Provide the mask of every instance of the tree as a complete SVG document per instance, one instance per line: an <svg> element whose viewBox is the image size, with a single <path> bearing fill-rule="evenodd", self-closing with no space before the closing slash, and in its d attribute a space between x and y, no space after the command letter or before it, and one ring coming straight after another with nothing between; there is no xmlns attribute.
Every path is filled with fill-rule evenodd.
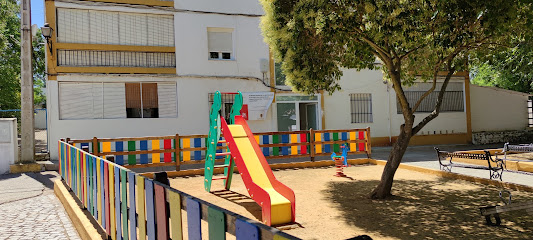
<svg viewBox="0 0 533 240"><path fill-rule="evenodd" d="M307 93L325 90L331 93L340 88L338 81L342 75L342 68L365 69L380 68L396 93L404 120L397 140L393 145L378 186L370 194L370 198L381 199L390 196L395 173L400 163L412 136L419 132L426 124L438 116L444 93L451 76L459 70L464 70L469 54L473 52L486 52L512 45L521 40L522 34L531 22L530 3L515 1L497 0L493 1L477 0L401 0L397 1L381 0L260 0L265 12L261 22L263 33L274 54L276 60L281 63L289 85L295 89ZM403 90L404 86L413 84L416 79L433 83L432 88L423 94L416 103L410 105ZM422 119L415 121L415 112L423 100L434 91L438 91L438 98L435 103L433 112ZM438 77L444 77L441 89L436 89ZM376 58L380 60L381 66L374 65Z"/></svg>
<svg viewBox="0 0 533 240"><path fill-rule="evenodd" d="M19 13L20 7L16 0L0 0L0 109L20 109L20 67L21 63L20 56L20 28L21 26ZM36 105L43 104L46 100L41 88L45 86L45 69L44 40L39 30L33 40L33 60L34 86L34 102ZM10 115L3 114L1 117L20 117L19 114L10 113Z"/></svg>
<svg viewBox="0 0 533 240"><path fill-rule="evenodd" d="M525 40L517 46L488 56L481 56L481 58L474 58L471 74L473 75L471 82L478 85L485 86L492 86L527 93L533 93L533 43L530 38Z"/></svg>

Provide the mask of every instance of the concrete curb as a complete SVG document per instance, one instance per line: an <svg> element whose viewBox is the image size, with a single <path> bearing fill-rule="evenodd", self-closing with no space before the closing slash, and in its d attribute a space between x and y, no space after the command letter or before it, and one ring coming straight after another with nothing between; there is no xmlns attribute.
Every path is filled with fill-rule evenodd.
<svg viewBox="0 0 533 240"><path fill-rule="evenodd" d="M10 165L10 173L14 174L18 173L33 172L41 172L44 168L41 164L35 163L27 163L25 164L14 164Z"/></svg>
<svg viewBox="0 0 533 240"><path fill-rule="evenodd" d="M72 192L68 190L64 183L60 180L56 180L54 183L54 192L55 194L61 202L68 215L77 231L81 239L86 240L95 240L108 239L100 227L96 225L89 219L88 215L90 215L86 210L82 210L81 205L76 201L72 195Z"/></svg>

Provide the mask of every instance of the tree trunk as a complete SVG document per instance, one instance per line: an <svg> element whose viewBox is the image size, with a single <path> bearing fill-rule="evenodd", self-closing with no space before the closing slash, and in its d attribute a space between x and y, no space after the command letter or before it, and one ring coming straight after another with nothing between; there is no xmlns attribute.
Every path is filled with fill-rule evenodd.
<svg viewBox="0 0 533 240"><path fill-rule="evenodd" d="M371 192L370 198L375 199L384 199L390 196L392 196L391 192L394 176L397 169L400 163L407 148L409 143L412 136L411 133L412 127L407 127L404 125L402 125L400 133L396 142L394 143L386 164L383 171L380 184Z"/></svg>

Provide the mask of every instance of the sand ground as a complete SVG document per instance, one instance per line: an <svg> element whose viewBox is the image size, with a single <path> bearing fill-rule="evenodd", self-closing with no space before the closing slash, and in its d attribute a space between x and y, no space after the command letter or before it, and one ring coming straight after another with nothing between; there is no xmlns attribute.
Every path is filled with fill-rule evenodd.
<svg viewBox="0 0 533 240"><path fill-rule="evenodd" d="M460 180L453 180L402 169L398 169L393 188L394 197L388 200L370 200L367 196L379 182L383 166L362 165L349 167L344 169L345 174L353 179L334 177L335 168L293 169L273 171L277 179L294 190L296 198L296 224L279 228L286 232L304 239L345 239L364 234L368 235L374 239L529 239L533 234L533 214L520 211L501 214L502 225L498 227L487 226L479 211L479 207L502 204L497 195L501 189ZM171 186L182 191L257 221L261 220L261 208L253 200L249 198L242 180L236 173L230 191L223 191L222 181L215 181L212 188L213 193L203 191L203 176L187 177L170 179ZM512 191L514 202L533 201L533 193Z"/></svg>

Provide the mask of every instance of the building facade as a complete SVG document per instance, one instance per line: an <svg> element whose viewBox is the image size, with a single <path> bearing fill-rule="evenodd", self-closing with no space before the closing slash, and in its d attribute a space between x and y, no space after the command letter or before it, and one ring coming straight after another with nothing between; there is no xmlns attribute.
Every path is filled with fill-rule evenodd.
<svg viewBox="0 0 533 240"><path fill-rule="evenodd" d="M373 145L389 145L398 134L403 118L397 107L396 96L390 85L383 81L382 72L373 70L359 71L346 69L341 80L342 90L331 95L323 93L310 96L293 92L283 82L283 77L278 71L261 33L259 24L263 11L258 1L236 0L216 1L174 0L91 0L50 1L46 0L46 20L54 30L51 41L52 49L47 55L47 99L49 136L51 159L58 159L56 141L61 138L87 139L96 136L100 138L173 135L206 134L209 126L208 114L214 91L223 91L223 111L229 112L234 92L241 91L247 96L274 96L273 103L264 105L266 112L250 116L249 125L254 132L318 129L346 129L371 127ZM413 141L414 144L449 143L466 143L471 140L472 130L470 88L468 72L455 74L447 90L442 112L438 118L429 123ZM430 86L421 82L406 90L409 98L414 99ZM418 122L429 113L434 96L430 96L417 115ZM527 115L523 122L517 121L509 128L526 128Z"/></svg>

